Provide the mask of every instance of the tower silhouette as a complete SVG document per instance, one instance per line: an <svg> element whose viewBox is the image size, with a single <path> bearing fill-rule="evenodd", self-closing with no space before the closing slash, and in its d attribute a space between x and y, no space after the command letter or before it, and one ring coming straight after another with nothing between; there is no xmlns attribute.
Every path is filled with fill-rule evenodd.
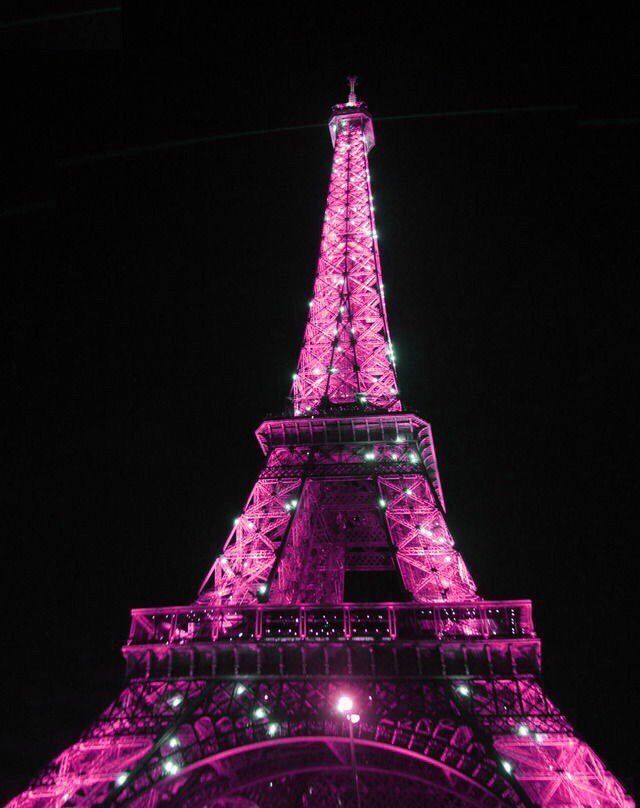
<svg viewBox="0 0 640 808"><path fill-rule="evenodd" d="M334 154L316 276L302 348L285 416L265 421L255 432L266 461L242 512L191 606L135 609L125 653L127 678L125 689L73 746L61 753L11 806L75 806L100 804L214 806L379 806L397 798L416 806L630 806L632 799L549 699L541 681L540 641L534 632L530 602L482 600L446 525L444 500L430 424L402 406L386 314L368 164L375 137L371 117L351 78L348 102L334 106L329 124Z"/></svg>

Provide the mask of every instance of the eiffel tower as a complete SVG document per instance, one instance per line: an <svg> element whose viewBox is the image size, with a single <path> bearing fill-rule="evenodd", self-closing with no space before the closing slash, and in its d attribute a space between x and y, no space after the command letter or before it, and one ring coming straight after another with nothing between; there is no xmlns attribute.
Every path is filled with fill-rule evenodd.
<svg viewBox="0 0 640 808"><path fill-rule="evenodd" d="M268 808L279 806L386 806L393 800L416 806L631 806L631 798L549 698L542 684L540 642L534 630L530 600L491 601L481 598L446 525L444 499L430 424L402 405L387 320L368 163L374 140L373 121L351 78L348 100L333 107L329 125L334 154L318 263L303 344L285 416L263 422L255 433L266 461L242 512L192 605L134 609L125 656L127 683L120 695L74 745L62 752L10 806L160 805Z"/></svg>

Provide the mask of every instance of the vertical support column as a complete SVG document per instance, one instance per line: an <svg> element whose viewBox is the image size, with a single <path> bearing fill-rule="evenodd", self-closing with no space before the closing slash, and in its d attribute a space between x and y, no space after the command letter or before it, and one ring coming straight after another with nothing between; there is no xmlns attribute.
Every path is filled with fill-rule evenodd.
<svg viewBox="0 0 640 808"><path fill-rule="evenodd" d="M348 607L343 607L343 630L345 638L349 640L352 636L351 623L351 616L350 611Z"/></svg>
<svg viewBox="0 0 640 808"><path fill-rule="evenodd" d="M393 607L388 607L388 616L389 634L391 639L397 639L397 621L396 612Z"/></svg>

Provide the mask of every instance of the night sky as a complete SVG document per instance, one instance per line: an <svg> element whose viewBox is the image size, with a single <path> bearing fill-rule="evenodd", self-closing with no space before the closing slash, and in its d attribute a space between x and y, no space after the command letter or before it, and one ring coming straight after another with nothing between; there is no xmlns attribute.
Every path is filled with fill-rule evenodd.
<svg viewBox="0 0 640 808"><path fill-rule="evenodd" d="M13 413L5 423L8 481L4 488L4 657L0 745L0 798L10 796L87 726L123 685L122 646L132 607L189 603L250 491L262 460L253 432L265 415L282 411L300 346L312 284L332 155L327 123L331 104L346 99L345 75L355 72L374 119L437 112L559 106L566 109L375 121L377 144L370 158L384 278L403 401L433 423L451 530L484 598L532 598L550 693L582 734L629 788L636 788L631 652L636 601L637 472L627 469L637 428L631 378L634 308L622 271L629 260L628 234L634 227L632 157L638 127L609 121L630 112L626 98L605 93L587 103L576 75L571 24L523 3L512 16L454 4L446 15L427 5L419 16L368 5L280 4L253 17L247 7L209 4L183 18L158 8L0 26L3 60L2 307L9 336L5 388ZM38 3L6 13L7 20L96 7L97 3ZM202 138L206 141L172 146L166 142Z"/></svg>

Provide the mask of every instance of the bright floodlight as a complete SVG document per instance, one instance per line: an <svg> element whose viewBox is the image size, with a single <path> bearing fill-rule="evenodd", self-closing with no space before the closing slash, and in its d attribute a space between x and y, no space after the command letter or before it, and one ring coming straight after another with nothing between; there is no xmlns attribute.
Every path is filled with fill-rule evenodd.
<svg viewBox="0 0 640 808"><path fill-rule="evenodd" d="M349 713L353 708L353 701L350 696L345 695L341 695L337 703L337 710L342 713Z"/></svg>
<svg viewBox="0 0 640 808"><path fill-rule="evenodd" d="M360 719L360 715L356 713L352 713L348 716L348 720L352 723L355 724L359 723Z"/></svg>

